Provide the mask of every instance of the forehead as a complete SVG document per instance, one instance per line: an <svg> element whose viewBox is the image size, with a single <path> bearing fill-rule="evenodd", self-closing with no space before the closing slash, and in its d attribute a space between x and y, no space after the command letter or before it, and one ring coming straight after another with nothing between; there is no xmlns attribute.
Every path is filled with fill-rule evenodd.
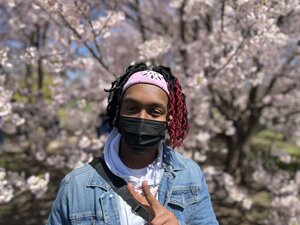
<svg viewBox="0 0 300 225"><path fill-rule="evenodd" d="M124 94L123 97L122 102L132 101L133 100L139 103L144 104L159 104L165 106L167 109L168 103L168 97L166 93L160 88L154 85L148 84L135 84L127 89Z"/></svg>

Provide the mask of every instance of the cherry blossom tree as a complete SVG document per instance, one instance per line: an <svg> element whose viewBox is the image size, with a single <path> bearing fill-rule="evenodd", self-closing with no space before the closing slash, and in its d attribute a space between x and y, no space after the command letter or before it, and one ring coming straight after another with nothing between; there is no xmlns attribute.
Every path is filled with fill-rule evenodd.
<svg viewBox="0 0 300 225"><path fill-rule="evenodd" d="M29 190L38 198L42 198L47 191L49 181L54 180L58 182L67 171L89 161L105 144L105 135L97 137L95 130L98 113L105 112L106 96L104 90L130 64L141 60L151 64L162 64L171 67L173 72L179 79L187 96L191 129L182 151L192 150L194 158L198 158L205 164L212 152L225 156L222 168L204 167L212 193L229 203L237 203L244 210L251 210L253 203L245 186L246 168L253 168L252 181L272 194L271 206L273 213L264 224L281 224L279 217L288 218L290 224L299 223L299 173L287 174L277 170L272 174L266 170L263 161L250 161L251 142L258 133L266 130L281 133L285 140L300 138L299 74L300 32L300 0L171 0L165 1L117 0L113 1L71 0L0 0L0 111L1 147L0 154L6 167L0 168L0 205ZM272 148L272 157L288 164L293 160L289 154Z"/></svg>

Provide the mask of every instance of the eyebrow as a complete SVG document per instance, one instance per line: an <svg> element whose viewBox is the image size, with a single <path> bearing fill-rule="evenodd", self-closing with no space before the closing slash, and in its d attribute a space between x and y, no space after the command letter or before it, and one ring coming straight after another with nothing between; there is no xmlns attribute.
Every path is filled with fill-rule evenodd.
<svg viewBox="0 0 300 225"><path fill-rule="evenodd" d="M123 100L123 104L135 104L139 105L140 103L140 102L133 98L129 97L128 98L124 98ZM166 110L167 110L167 109L164 104L163 104L159 102L154 102L147 104L149 106L159 108Z"/></svg>

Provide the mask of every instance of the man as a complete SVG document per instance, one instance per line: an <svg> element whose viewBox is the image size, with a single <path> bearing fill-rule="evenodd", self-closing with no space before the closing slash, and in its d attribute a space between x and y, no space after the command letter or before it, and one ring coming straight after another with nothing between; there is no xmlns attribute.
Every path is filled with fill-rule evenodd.
<svg viewBox="0 0 300 225"><path fill-rule="evenodd" d="M114 128L109 135L104 148L103 160L110 172L122 179L128 184L129 196L145 209L149 216L149 222L144 219L129 206L122 196L116 193L104 178L89 164L73 171L66 176L62 182L56 199L53 205L47 224L51 225L64 224L86 224L137 225L146 224L165 225L190 224L199 225L218 224L212 208L211 202L204 176L198 165L191 160L185 158L163 143L166 130L168 130L169 142L172 147L180 146L188 131L187 109L184 96L177 78L173 76L169 68L161 66L149 68L142 62L128 68L125 74L112 83L111 89L107 90L109 94L107 112L111 124Z"/></svg>

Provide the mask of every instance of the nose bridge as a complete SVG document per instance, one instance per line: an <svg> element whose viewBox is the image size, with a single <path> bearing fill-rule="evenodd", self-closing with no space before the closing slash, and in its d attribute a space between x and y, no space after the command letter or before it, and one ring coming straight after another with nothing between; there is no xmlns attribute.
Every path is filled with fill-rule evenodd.
<svg viewBox="0 0 300 225"><path fill-rule="evenodd" d="M139 113L138 118L143 119L148 119L148 115L147 110L143 108L144 109L141 109Z"/></svg>

